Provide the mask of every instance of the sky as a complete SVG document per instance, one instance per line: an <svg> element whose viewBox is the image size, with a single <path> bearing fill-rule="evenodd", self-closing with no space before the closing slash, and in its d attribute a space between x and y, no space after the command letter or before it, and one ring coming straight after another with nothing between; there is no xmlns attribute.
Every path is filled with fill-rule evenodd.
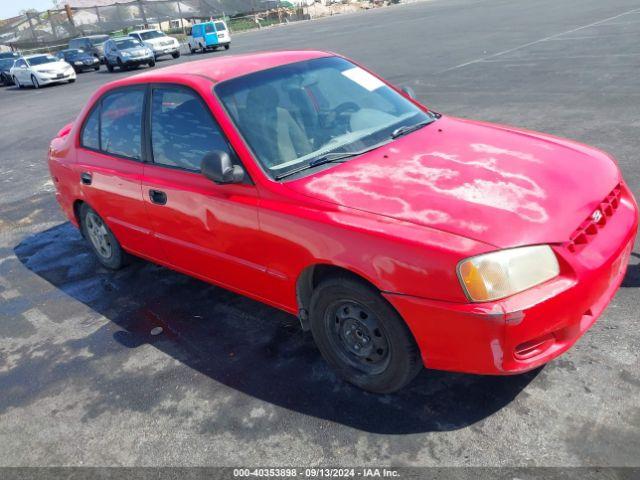
<svg viewBox="0 0 640 480"><path fill-rule="evenodd" d="M20 11L32 8L39 10L54 9L52 0L0 0L0 19L5 19L19 15Z"/></svg>

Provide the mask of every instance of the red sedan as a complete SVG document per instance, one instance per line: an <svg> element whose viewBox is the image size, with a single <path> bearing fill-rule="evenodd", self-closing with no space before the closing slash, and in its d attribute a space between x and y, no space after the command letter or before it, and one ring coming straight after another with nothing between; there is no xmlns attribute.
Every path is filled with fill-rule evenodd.
<svg viewBox="0 0 640 480"><path fill-rule="evenodd" d="M637 205L612 157L597 149L544 134L437 114L359 65L334 54L309 50L234 56L181 64L112 82L97 91L75 121L62 129L50 145L49 164L59 203L71 222L80 228L103 265L117 270L131 254L251 297L299 316L303 329L310 329L323 357L346 380L372 392L393 392L408 383L422 367L482 374L511 374L532 370L565 352L598 319L621 283L634 242L638 222Z"/></svg>

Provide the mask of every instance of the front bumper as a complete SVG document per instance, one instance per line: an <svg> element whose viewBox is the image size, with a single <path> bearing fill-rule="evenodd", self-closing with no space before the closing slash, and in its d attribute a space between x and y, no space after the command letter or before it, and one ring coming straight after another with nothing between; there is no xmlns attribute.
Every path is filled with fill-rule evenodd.
<svg viewBox="0 0 640 480"><path fill-rule="evenodd" d="M155 60L155 58L152 54L151 56L137 57L123 57L122 60L123 64L127 66L147 64Z"/></svg>
<svg viewBox="0 0 640 480"><path fill-rule="evenodd" d="M634 242L638 225L638 211L636 203L626 186L622 185L622 193L618 208L587 244L578 251L571 251L567 245L553 246L561 264L561 275L553 280L516 295L494 302L471 304L456 304L394 294L384 295L406 321L420 348L424 365L429 368L480 374L515 374L537 368L568 350L595 322L614 296L623 279Z"/></svg>
<svg viewBox="0 0 640 480"><path fill-rule="evenodd" d="M71 69L71 71L67 71L62 74L51 74L37 73L35 74L38 80L41 85L60 82L63 82L76 79L76 74L75 70Z"/></svg>
<svg viewBox="0 0 640 480"><path fill-rule="evenodd" d="M164 55L172 55L178 52L181 46L177 45L170 45L168 46L164 46L154 47L153 49L154 55L156 58Z"/></svg>

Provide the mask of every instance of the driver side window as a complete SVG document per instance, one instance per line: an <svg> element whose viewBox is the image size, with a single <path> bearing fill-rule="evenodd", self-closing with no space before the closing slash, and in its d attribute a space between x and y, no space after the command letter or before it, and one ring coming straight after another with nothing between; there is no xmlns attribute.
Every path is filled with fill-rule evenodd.
<svg viewBox="0 0 640 480"><path fill-rule="evenodd" d="M214 150L226 151L233 159L234 157L225 137L206 106L197 94L185 88L175 87L153 88L151 104L151 137L153 160L156 164L179 168L195 172L200 171L201 161L205 154Z"/></svg>

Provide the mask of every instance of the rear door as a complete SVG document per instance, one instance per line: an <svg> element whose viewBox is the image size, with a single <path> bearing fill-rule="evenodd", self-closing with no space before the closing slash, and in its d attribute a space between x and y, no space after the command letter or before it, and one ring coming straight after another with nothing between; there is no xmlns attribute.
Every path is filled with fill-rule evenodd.
<svg viewBox="0 0 640 480"><path fill-rule="evenodd" d="M250 181L242 184L217 185L200 174L201 158L211 150L223 150L236 157L205 103L195 91L182 86L165 84L152 87L149 109L150 126L149 145L151 162L145 164L142 184L145 204L155 235L165 251L169 262L177 269L206 280L255 296L261 296L268 281L263 263L263 243L260 239L257 210L258 196L256 188Z"/></svg>
<svg viewBox="0 0 640 480"><path fill-rule="evenodd" d="M96 104L84 122L80 136L80 145L78 150L76 167L84 199L104 220L125 249L145 257L159 258L151 238L150 226L144 207L141 188L141 178L143 171L143 122L146 90L145 86L117 88L105 94Z"/></svg>
<svg viewBox="0 0 640 480"><path fill-rule="evenodd" d="M218 39L216 31L213 22L209 22L204 24L205 36L207 46L213 46L218 44Z"/></svg>

